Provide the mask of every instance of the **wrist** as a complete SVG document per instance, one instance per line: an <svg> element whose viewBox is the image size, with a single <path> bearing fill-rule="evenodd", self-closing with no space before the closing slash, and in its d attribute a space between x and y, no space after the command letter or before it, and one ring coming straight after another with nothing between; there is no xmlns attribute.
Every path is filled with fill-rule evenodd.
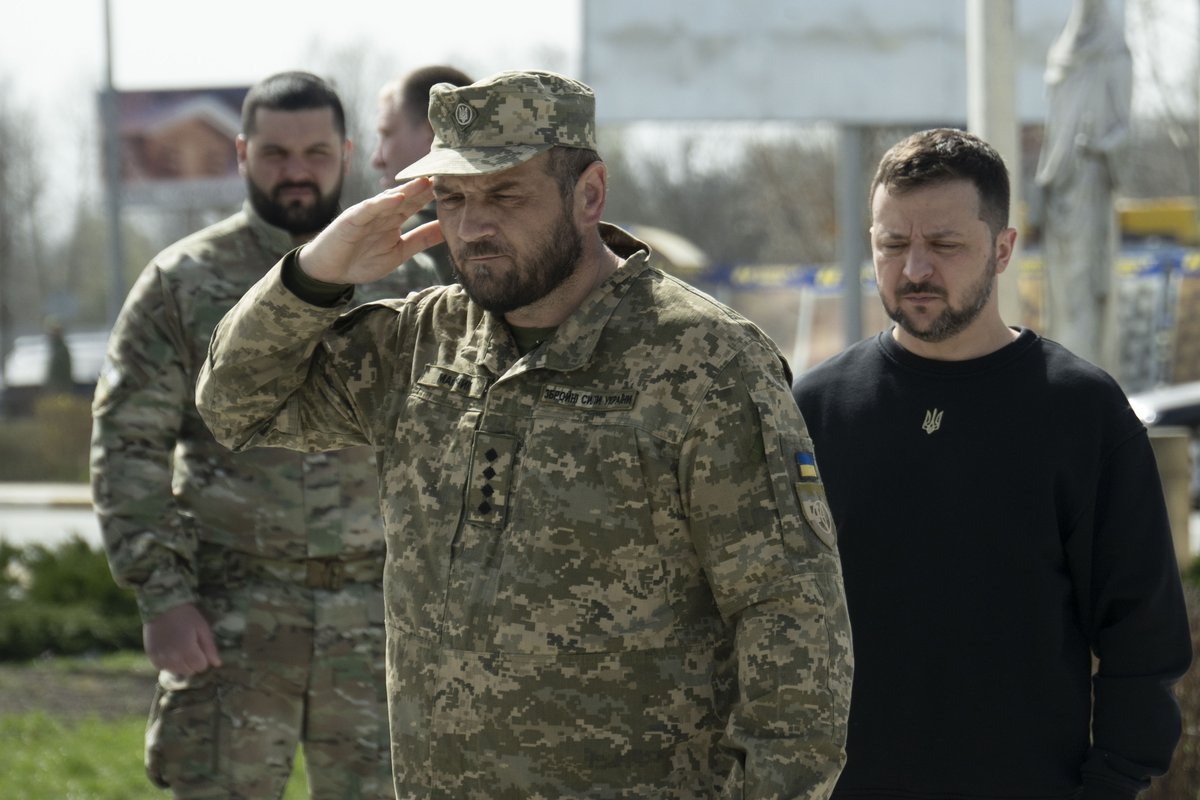
<svg viewBox="0 0 1200 800"><path fill-rule="evenodd" d="M300 299L312 305L324 307L333 307L348 297L353 291L352 284L331 283L312 276L303 267L302 263L304 247L302 245L285 256L281 273L281 278L285 287Z"/></svg>

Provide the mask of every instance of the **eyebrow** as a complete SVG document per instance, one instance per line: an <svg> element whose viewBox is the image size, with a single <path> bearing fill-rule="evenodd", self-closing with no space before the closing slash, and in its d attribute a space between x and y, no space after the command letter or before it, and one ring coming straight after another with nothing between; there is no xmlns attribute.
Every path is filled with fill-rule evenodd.
<svg viewBox="0 0 1200 800"><path fill-rule="evenodd" d="M965 236L962 232L954 228L946 228L931 231L926 235L921 237L928 239L951 238ZM908 239L912 237L906 232L895 231L888 229L883 229L878 232L878 238Z"/></svg>
<svg viewBox="0 0 1200 800"><path fill-rule="evenodd" d="M484 187L483 191L489 193L502 192L521 187L521 182L515 179L505 179ZM438 191L451 193L462 190L453 184L447 186L444 181L435 181L433 188L435 195Z"/></svg>
<svg viewBox="0 0 1200 800"><path fill-rule="evenodd" d="M331 150L335 147L332 143L323 140L299 144L286 143L270 140L260 141L259 146L260 149L268 149L304 152L322 148Z"/></svg>
<svg viewBox="0 0 1200 800"><path fill-rule="evenodd" d="M506 179L498 182L486 188L486 191L490 192L505 191L515 188L520 188L520 182L514 179Z"/></svg>

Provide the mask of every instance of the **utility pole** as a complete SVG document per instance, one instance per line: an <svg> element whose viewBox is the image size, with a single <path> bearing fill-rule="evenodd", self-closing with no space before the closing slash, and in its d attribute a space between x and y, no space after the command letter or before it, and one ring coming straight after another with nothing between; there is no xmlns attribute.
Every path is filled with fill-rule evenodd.
<svg viewBox="0 0 1200 800"><path fill-rule="evenodd" d="M853 123L840 125L836 189L836 207L838 224L837 247L838 260L842 275L842 288L845 347L854 343L863 337L861 270L867 254L864 247L864 232L862 208L863 199L862 148L863 137L861 127Z"/></svg>
<svg viewBox="0 0 1200 800"><path fill-rule="evenodd" d="M109 239L110 284L107 308L109 325L114 324L123 303L126 292L124 276L124 247L121 220L121 163L116 98L112 77L113 52L112 37L111 0L104 0L105 60L105 80L101 96L102 133L105 171L105 200Z"/></svg>

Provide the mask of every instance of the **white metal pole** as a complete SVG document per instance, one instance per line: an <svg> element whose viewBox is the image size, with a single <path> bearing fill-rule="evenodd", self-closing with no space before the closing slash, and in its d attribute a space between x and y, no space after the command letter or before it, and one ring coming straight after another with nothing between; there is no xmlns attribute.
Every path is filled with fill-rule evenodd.
<svg viewBox="0 0 1200 800"><path fill-rule="evenodd" d="M103 147L104 151L106 212L109 237L110 280L108 303L108 320L110 324L114 323L123 304L126 290L124 276L124 248L121 225L120 148L115 91L112 78L112 37L111 0L104 0L105 78L101 99Z"/></svg>
<svg viewBox="0 0 1200 800"><path fill-rule="evenodd" d="M1023 221L1023 201L1020 123L1017 117L1015 100L1016 70L1014 55L1014 38L1015 20L1013 0L966 0L967 35L966 40L968 130L987 141L999 152L1009 168L1011 191L1010 225L1021 229ZM997 290L1002 318L1010 325L1021 323L1018 279L1022 238L1019 234L1007 274L999 280Z"/></svg>

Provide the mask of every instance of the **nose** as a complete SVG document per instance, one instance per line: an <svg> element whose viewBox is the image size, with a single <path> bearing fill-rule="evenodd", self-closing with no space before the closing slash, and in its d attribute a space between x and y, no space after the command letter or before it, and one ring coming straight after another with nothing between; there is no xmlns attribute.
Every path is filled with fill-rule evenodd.
<svg viewBox="0 0 1200 800"><path fill-rule="evenodd" d="M371 159L371 164L373 168L381 171L385 170L387 166L383 156L383 144L381 140L377 145L372 154Z"/></svg>
<svg viewBox="0 0 1200 800"><path fill-rule="evenodd" d="M926 248L918 245L913 245L908 248L905 258L903 273L908 280L914 283L920 283L928 279L933 273L932 263Z"/></svg>
<svg viewBox="0 0 1200 800"><path fill-rule="evenodd" d="M303 178L311 179L311 171L307 162L303 156L298 154L290 154L286 159L284 163L284 177L289 180L293 181L297 181Z"/></svg>
<svg viewBox="0 0 1200 800"><path fill-rule="evenodd" d="M491 214L481 204L465 200L458 211L458 217L455 227L460 239L465 242L479 241L495 234L496 230Z"/></svg>

